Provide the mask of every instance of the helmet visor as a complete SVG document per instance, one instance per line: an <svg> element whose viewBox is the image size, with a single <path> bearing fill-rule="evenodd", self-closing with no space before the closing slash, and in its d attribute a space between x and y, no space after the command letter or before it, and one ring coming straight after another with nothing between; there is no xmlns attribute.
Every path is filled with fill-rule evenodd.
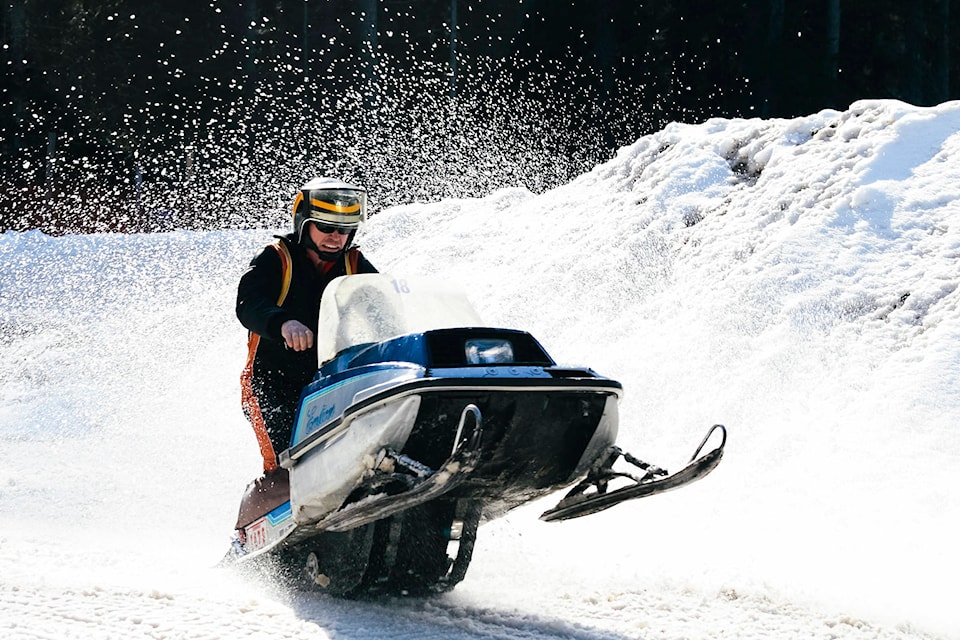
<svg viewBox="0 0 960 640"><path fill-rule="evenodd" d="M364 191L349 189L324 189L303 192L306 208L304 219L314 221L322 226L333 226L341 228L357 228L366 216L366 195Z"/></svg>

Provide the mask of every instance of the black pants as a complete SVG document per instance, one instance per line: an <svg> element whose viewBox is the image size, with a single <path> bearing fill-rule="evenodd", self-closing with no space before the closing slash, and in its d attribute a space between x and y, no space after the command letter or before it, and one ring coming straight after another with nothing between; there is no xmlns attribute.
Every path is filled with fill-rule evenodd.
<svg viewBox="0 0 960 640"><path fill-rule="evenodd" d="M294 421L303 384L291 384L286 380L278 380L269 376L258 376L255 371L251 386L258 402L267 432L274 450L278 454L290 447L294 425Z"/></svg>

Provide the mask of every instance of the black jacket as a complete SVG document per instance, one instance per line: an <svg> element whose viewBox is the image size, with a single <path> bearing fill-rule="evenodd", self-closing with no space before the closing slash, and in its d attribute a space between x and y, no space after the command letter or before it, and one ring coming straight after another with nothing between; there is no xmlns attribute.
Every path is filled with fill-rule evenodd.
<svg viewBox="0 0 960 640"><path fill-rule="evenodd" d="M282 285L282 263L278 251L272 246L265 247L253 260L239 282L236 310L237 316L245 328L261 337L255 356L253 376L260 384L277 385L287 388L295 403L301 389L311 381L318 368L316 344L309 350L298 352L286 348L280 330L283 323L291 319L297 320L317 333L318 315L321 297L327 285L336 277L346 275L346 254L342 255L326 274L319 273L301 246L289 235L277 237L289 250L292 261L292 277L288 293L282 305L276 306ZM366 258L358 254L356 273L375 273L376 269Z"/></svg>

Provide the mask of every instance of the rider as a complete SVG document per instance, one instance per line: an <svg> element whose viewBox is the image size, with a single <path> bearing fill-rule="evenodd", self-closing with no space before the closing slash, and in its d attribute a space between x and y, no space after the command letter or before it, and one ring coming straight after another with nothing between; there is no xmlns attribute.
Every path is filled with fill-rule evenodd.
<svg viewBox="0 0 960 640"><path fill-rule="evenodd" d="M331 178L314 178L302 186L293 203L293 230L261 250L239 282L236 310L238 320L249 330L248 357L242 376L242 406L256 434L267 474L277 469L277 454L289 447L297 404L302 390L312 379L318 369L316 337L320 300L326 287L335 277L358 273L375 273L377 269L352 245L355 235L366 217L366 189Z"/></svg>

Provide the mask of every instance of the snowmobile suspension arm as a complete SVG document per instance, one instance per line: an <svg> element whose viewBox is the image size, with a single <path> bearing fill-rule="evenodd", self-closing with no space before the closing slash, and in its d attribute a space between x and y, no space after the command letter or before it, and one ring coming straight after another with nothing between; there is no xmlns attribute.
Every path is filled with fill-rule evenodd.
<svg viewBox="0 0 960 640"><path fill-rule="evenodd" d="M378 462L389 458L392 464L382 465L395 471L385 472L375 468L371 476L365 480L353 501L344 504L339 510L328 515L314 525L315 530L336 532L349 530L385 518L422 503L442 496L458 486L474 469L480 458L482 435L482 418L480 410L474 405L468 404L462 411L452 452L449 458L434 471L425 465L396 452L384 451L378 458Z"/></svg>

